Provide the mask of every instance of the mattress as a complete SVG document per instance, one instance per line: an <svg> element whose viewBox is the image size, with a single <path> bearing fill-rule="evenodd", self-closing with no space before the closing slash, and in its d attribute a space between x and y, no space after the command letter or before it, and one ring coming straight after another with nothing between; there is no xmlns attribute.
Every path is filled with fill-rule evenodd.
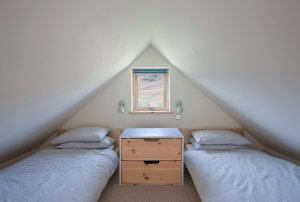
<svg viewBox="0 0 300 202"><path fill-rule="evenodd" d="M0 201L7 202L54 202L90 202L97 201L102 191L109 179L116 169L118 165L118 157L115 151L108 149L97 150L75 149L60 149L48 148L42 150L23 160L15 164L0 171Z"/></svg>
<svg viewBox="0 0 300 202"><path fill-rule="evenodd" d="M300 167L284 160L278 159L258 150L244 149L238 149L234 150L212 151L203 150L185 151L185 163L190 173L196 188L203 202L221 202L228 201L237 202L241 201L246 202L293 202L300 201Z"/></svg>

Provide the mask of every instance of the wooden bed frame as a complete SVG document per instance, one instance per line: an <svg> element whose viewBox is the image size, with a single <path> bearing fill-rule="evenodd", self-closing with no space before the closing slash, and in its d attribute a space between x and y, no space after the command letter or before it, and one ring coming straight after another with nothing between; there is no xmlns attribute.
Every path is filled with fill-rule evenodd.
<svg viewBox="0 0 300 202"><path fill-rule="evenodd" d="M52 140L53 136L56 136L60 135L70 129L59 129L55 131L54 131L52 136L39 147L37 147L25 153L15 157L11 159L0 164L0 169L2 169L32 154L42 148L43 148L43 145L47 145L51 138ZM195 130L213 130L220 129L229 130L237 133L243 136L244 136L244 129L242 128L223 128L217 127L219 128L177 128L180 130L184 137L184 145L189 143L189 140L191 136L191 132ZM284 155L265 147L262 150L276 157L287 160L295 164L300 165L300 162L296 160ZM118 128L119 129L113 129L109 132L109 136L110 136L116 139L115 146L115 150L118 151L119 149L119 138L122 132L122 129Z"/></svg>
<svg viewBox="0 0 300 202"><path fill-rule="evenodd" d="M183 134L184 138L184 145L188 144L190 142L189 138L190 139L192 135L191 134L192 131L199 130L228 130L236 133L242 136L244 136L244 129L242 128L179 128L180 132Z"/></svg>
<svg viewBox="0 0 300 202"><path fill-rule="evenodd" d="M189 140L191 136L191 132L195 130L227 130L232 131L242 136L244 136L244 129L242 128L178 128L184 137L184 145L188 144L190 142ZM122 132L122 129L120 128L116 128L118 129L111 129L108 135L116 139L115 146L117 150L119 147L119 139ZM71 128L69 129L58 129L56 132L57 136L58 136L67 131L71 129Z"/></svg>
<svg viewBox="0 0 300 202"><path fill-rule="evenodd" d="M26 157L34 153L48 145L51 140L52 139L56 136L58 136L73 128L68 128L70 129L58 129L54 131L52 136L45 141L41 146L33 149L21 155L15 157L7 161L0 164L0 169L2 169ZM188 144L191 136L191 132L195 130L210 130L223 129L232 131L244 136L244 129L240 128L179 128L184 137L184 145ZM119 138L122 132L122 128L118 128L116 129L111 129L111 130L108 135L116 139L115 146L115 151L119 152ZM272 155L288 160L296 164L300 165L300 163L299 162L294 160L287 157L286 156L282 157L282 154L279 154L269 149L266 152L271 154Z"/></svg>
<svg viewBox="0 0 300 202"><path fill-rule="evenodd" d="M11 165L21 160L26 157L27 157L40 150L48 146L50 141L55 137L60 135L69 130L72 129L72 128L68 129L58 129L54 131L50 137L39 146L25 153L15 157L11 159L0 164L0 169L2 169ZM118 128L119 129L111 129L108 135L116 139L115 146L115 151L118 152L119 150L119 138L122 132L122 129Z"/></svg>

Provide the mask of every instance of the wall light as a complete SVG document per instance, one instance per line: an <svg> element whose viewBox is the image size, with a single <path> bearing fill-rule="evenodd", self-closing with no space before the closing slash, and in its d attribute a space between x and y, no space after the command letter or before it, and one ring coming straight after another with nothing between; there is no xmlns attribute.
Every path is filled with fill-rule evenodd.
<svg viewBox="0 0 300 202"><path fill-rule="evenodd" d="M175 104L176 108L176 112L177 114L181 114L183 111L182 105L182 101L180 100L176 100Z"/></svg>
<svg viewBox="0 0 300 202"><path fill-rule="evenodd" d="M124 113L125 111L125 101L123 100L121 100L117 103L119 104L118 108L118 112L120 113Z"/></svg>

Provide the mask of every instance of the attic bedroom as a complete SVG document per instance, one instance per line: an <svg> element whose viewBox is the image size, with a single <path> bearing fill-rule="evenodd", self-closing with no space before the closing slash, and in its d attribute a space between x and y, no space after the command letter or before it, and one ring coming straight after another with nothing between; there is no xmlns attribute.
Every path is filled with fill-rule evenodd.
<svg viewBox="0 0 300 202"><path fill-rule="evenodd" d="M269 202L280 201L296 202L300 200L300 105L300 22L300 1L259 0L247 1L229 0L223 1L181 0L86 0L36 1L0 0L0 186L0 201L22 202L45 201L115 202L119 201L130 202L169 202L221 202L226 201Z"/></svg>

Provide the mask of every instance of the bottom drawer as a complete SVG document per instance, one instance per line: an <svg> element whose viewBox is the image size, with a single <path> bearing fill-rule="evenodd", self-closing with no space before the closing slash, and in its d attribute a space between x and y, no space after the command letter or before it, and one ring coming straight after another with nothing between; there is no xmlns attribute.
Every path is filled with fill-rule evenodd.
<svg viewBox="0 0 300 202"><path fill-rule="evenodd" d="M122 184L181 184L182 174L182 161L122 161L122 165L121 176Z"/></svg>

